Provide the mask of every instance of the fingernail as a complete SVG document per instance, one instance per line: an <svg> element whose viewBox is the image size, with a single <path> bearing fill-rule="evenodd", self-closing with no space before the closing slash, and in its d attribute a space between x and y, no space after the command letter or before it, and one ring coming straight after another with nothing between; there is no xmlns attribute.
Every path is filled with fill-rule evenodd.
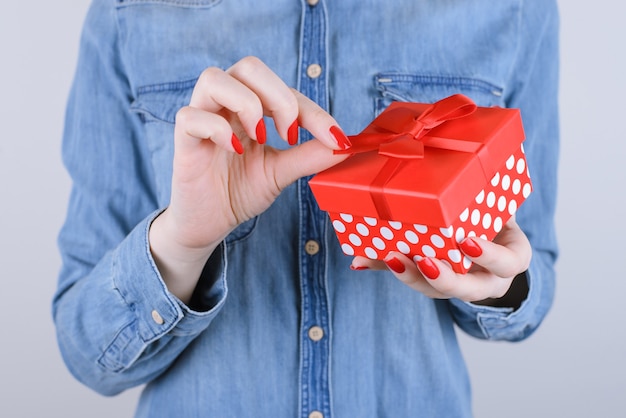
<svg viewBox="0 0 626 418"><path fill-rule="evenodd" d="M386 264L389 268L390 269L396 273L400 274L404 272L405 271L405 267L403 263L398 259L394 257L392 257L392 258L384 260Z"/></svg>
<svg viewBox="0 0 626 418"><path fill-rule="evenodd" d="M266 128L265 123L263 118L261 118L258 123L256 127L256 138L258 143L261 144L265 144L266 140Z"/></svg>
<svg viewBox="0 0 626 418"><path fill-rule="evenodd" d="M288 129L288 141L289 145L294 145L297 143L298 139L298 122L299 121L295 120Z"/></svg>
<svg viewBox="0 0 626 418"><path fill-rule="evenodd" d="M417 262L417 266L425 277L429 279L433 280L437 279L440 273L439 269L436 265L430 258L424 258Z"/></svg>
<svg viewBox="0 0 626 418"><path fill-rule="evenodd" d="M468 239L463 240L459 245L461 249L464 253L470 257L477 257L481 256L483 252L480 246L476 242L476 241L470 238L466 238Z"/></svg>
<svg viewBox="0 0 626 418"><path fill-rule="evenodd" d="M239 154L243 154L244 150L244 149L240 141L234 133L232 134L231 143L232 145L234 150Z"/></svg>
<svg viewBox="0 0 626 418"><path fill-rule="evenodd" d="M370 269L366 266L356 266L350 265L350 269L357 271Z"/></svg>
<svg viewBox="0 0 626 418"><path fill-rule="evenodd" d="M343 131L342 131L338 126L334 125L330 128L330 133L334 138L337 144L341 150L345 150L351 147L352 145L350 141Z"/></svg>

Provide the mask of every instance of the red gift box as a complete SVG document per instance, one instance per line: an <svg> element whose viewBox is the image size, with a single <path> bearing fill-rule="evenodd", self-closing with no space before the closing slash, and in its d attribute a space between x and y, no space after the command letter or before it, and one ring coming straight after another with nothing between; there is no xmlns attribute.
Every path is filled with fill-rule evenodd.
<svg viewBox="0 0 626 418"><path fill-rule="evenodd" d="M382 260L389 251L396 250L416 259L426 256L435 257L448 263L457 272L466 273L472 264L458 248L458 243L470 235L492 240L531 192L532 187L522 145L524 134L519 110L494 107L477 107L468 97L458 94L432 104L394 102L359 134L350 137L353 146L344 152L353 154L343 162L315 175L309 183L320 208L328 212L344 253L351 256L358 255Z"/></svg>

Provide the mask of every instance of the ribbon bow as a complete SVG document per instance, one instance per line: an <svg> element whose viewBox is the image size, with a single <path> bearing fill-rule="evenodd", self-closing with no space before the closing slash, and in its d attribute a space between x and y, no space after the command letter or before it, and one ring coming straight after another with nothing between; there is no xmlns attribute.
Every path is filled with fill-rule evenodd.
<svg viewBox="0 0 626 418"><path fill-rule="evenodd" d="M399 104L394 108L388 109L382 113L359 135L350 137L353 146L348 149L334 152L355 154L369 151L378 150L378 154L390 157L380 170L369 186L369 191L379 219L392 220L392 214L385 196L385 186L393 177L407 159L424 158L424 145L453 150L469 152L475 151L477 143L470 141L448 138L428 137L430 130L446 122L467 116L475 111L477 107L473 101L464 95L457 94L441 100L431 105L420 113L412 107Z"/></svg>
<svg viewBox="0 0 626 418"><path fill-rule="evenodd" d="M353 145L346 150L339 150L334 152L339 154L348 153L352 154L370 151L377 149L379 154L391 157L403 159L424 158L424 145L462 151L469 151L468 146L474 145L459 140L438 138L433 141L427 135L430 130L448 121L466 116L474 112L477 107L471 99L461 94L455 94L430 105L421 114L414 109L400 106L384 112L361 134L349 137Z"/></svg>

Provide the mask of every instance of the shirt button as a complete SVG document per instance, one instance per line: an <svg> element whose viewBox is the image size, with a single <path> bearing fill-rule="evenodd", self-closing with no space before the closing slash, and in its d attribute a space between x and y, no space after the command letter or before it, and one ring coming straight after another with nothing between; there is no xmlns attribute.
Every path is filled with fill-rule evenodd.
<svg viewBox="0 0 626 418"><path fill-rule="evenodd" d="M324 416L321 412L317 411L312 411L308 416L308 418L324 418Z"/></svg>
<svg viewBox="0 0 626 418"><path fill-rule="evenodd" d="M319 0L307 0L307 4L310 6L316 6L318 4Z"/></svg>
<svg viewBox="0 0 626 418"><path fill-rule="evenodd" d="M318 253L320 249L319 243L314 240L310 240L305 243L305 249L306 253L310 255L314 255Z"/></svg>
<svg viewBox="0 0 626 418"><path fill-rule="evenodd" d="M312 64L308 66L306 71L308 76L313 79L317 78L321 75L322 71L322 67L318 64Z"/></svg>
<svg viewBox="0 0 626 418"><path fill-rule="evenodd" d="M165 322L164 321L162 317L159 313L158 311L154 310L151 313L152 318L155 323L159 325L161 325Z"/></svg>
<svg viewBox="0 0 626 418"><path fill-rule="evenodd" d="M312 326L308 331L308 335L311 340L316 342L321 340L324 336L324 332L322 328L318 326Z"/></svg>

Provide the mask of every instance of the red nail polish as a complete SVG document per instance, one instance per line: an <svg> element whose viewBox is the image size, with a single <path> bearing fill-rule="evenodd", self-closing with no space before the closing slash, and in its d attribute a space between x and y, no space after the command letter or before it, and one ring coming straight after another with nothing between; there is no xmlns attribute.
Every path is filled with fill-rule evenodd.
<svg viewBox="0 0 626 418"><path fill-rule="evenodd" d="M439 269L433 261L428 258L424 258L416 263L424 276L429 279L434 280L438 278L440 273Z"/></svg>
<svg viewBox="0 0 626 418"><path fill-rule="evenodd" d="M298 141L298 122L299 121L295 120L288 129L288 133L287 137L289 145L295 145Z"/></svg>
<svg viewBox="0 0 626 418"><path fill-rule="evenodd" d="M477 257L481 256L483 252L480 246L476 242L476 241L470 238L467 238L459 244L460 247L463 252L470 257Z"/></svg>
<svg viewBox="0 0 626 418"><path fill-rule="evenodd" d="M231 143L232 145L234 150L239 154L243 154L244 150L243 146L240 141L234 133L232 134Z"/></svg>
<svg viewBox="0 0 626 418"><path fill-rule="evenodd" d="M265 144L266 140L266 128L265 123L263 118L261 118L258 123L256 127L256 138L258 143L261 144Z"/></svg>
<svg viewBox="0 0 626 418"><path fill-rule="evenodd" d="M349 139L339 127L335 125L334 125L330 128L330 132L333 137L334 137L337 144L341 150L345 150L351 147L352 145Z"/></svg>
<svg viewBox="0 0 626 418"><path fill-rule="evenodd" d="M366 266L356 266L350 265L350 269L353 270L358 271L370 269Z"/></svg>
<svg viewBox="0 0 626 418"><path fill-rule="evenodd" d="M386 260L384 260L387 266L394 272L399 274L404 273L405 269L405 267L403 263L398 259L394 257L393 258Z"/></svg>

